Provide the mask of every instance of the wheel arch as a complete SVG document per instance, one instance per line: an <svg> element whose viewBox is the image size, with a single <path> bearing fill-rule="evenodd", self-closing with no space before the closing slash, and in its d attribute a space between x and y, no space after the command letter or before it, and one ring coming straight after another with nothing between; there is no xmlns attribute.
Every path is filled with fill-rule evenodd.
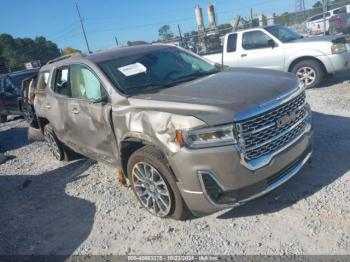
<svg viewBox="0 0 350 262"><path fill-rule="evenodd" d="M126 177L128 176L127 169L128 162L130 158L131 155L136 151L143 147L148 146L152 146L162 154L165 159L167 159L165 152L153 141L149 140L149 139L132 136L127 136L119 143L119 147L120 161L121 167Z"/></svg>
<svg viewBox="0 0 350 262"><path fill-rule="evenodd" d="M38 125L42 132L43 134L44 132L44 127L51 122L47 121L49 120L43 117L37 117Z"/></svg>
<svg viewBox="0 0 350 262"><path fill-rule="evenodd" d="M325 75L326 73L327 75L327 71L326 67L322 61L315 57L311 56L302 56L293 60L290 64L288 68L288 72L291 72L294 66L298 63L305 60L312 60L320 64L322 69Z"/></svg>

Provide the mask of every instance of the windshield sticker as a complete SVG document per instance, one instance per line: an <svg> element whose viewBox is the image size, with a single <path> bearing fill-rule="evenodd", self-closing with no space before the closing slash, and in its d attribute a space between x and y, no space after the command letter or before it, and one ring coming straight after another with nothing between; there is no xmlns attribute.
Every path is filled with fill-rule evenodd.
<svg viewBox="0 0 350 262"><path fill-rule="evenodd" d="M126 76L130 76L146 72L147 70L147 69L143 64L136 62L138 63L136 63L121 67L118 68L118 70Z"/></svg>

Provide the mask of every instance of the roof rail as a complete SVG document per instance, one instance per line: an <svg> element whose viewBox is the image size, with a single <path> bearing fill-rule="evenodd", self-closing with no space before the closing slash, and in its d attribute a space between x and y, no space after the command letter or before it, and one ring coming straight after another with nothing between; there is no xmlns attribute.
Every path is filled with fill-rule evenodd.
<svg viewBox="0 0 350 262"><path fill-rule="evenodd" d="M46 64L52 64L52 63L67 59L73 57L79 57L82 55L78 52L76 52L68 55L64 55L48 61Z"/></svg>

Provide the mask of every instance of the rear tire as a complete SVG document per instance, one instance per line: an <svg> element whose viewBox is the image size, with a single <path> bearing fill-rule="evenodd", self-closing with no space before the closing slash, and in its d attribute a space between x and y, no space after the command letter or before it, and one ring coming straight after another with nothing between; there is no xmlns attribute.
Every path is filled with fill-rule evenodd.
<svg viewBox="0 0 350 262"><path fill-rule="evenodd" d="M318 87L321 83L325 75L325 73L323 69L321 64L319 62L312 60L303 60L294 65L291 71L293 73L300 79L300 81L304 82L306 88L313 88Z"/></svg>
<svg viewBox="0 0 350 262"><path fill-rule="evenodd" d="M0 123L4 123L7 122L7 115L0 115Z"/></svg>
<svg viewBox="0 0 350 262"><path fill-rule="evenodd" d="M164 218L168 217L177 220L184 220L190 216L190 212L183 199L177 186L174 174L172 173L166 160L163 156L161 152L152 146L145 146L134 152L129 159L127 169L129 181L137 199L146 210L154 215ZM140 175L139 171L140 166L145 168L143 169L145 176Z"/></svg>
<svg viewBox="0 0 350 262"><path fill-rule="evenodd" d="M59 161L68 161L79 158L79 155L67 147L61 142L59 140L55 134L51 125L47 124L44 128L44 136L45 140L48 144L50 150L55 158Z"/></svg>

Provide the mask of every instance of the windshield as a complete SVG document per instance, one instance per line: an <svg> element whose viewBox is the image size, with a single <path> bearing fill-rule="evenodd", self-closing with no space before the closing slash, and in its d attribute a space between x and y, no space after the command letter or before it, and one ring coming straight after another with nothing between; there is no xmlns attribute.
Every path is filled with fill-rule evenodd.
<svg viewBox="0 0 350 262"><path fill-rule="evenodd" d="M303 36L284 26L273 26L269 27L264 28L270 33L277 38L282 42L288 42L303 38Z"/></svg>
<svg viewBox="0 0 350 262"><path fill-rule="evenodd" d="M214 64L212 64L190 53L177 48L166 48L164 49L120 58L100 63L99 65L115 86L121 88L124 93L130 95L138 94L152 91L152 92L160 90L182 82L189 81L207 75L215 73L218 71Z"/></svg>

